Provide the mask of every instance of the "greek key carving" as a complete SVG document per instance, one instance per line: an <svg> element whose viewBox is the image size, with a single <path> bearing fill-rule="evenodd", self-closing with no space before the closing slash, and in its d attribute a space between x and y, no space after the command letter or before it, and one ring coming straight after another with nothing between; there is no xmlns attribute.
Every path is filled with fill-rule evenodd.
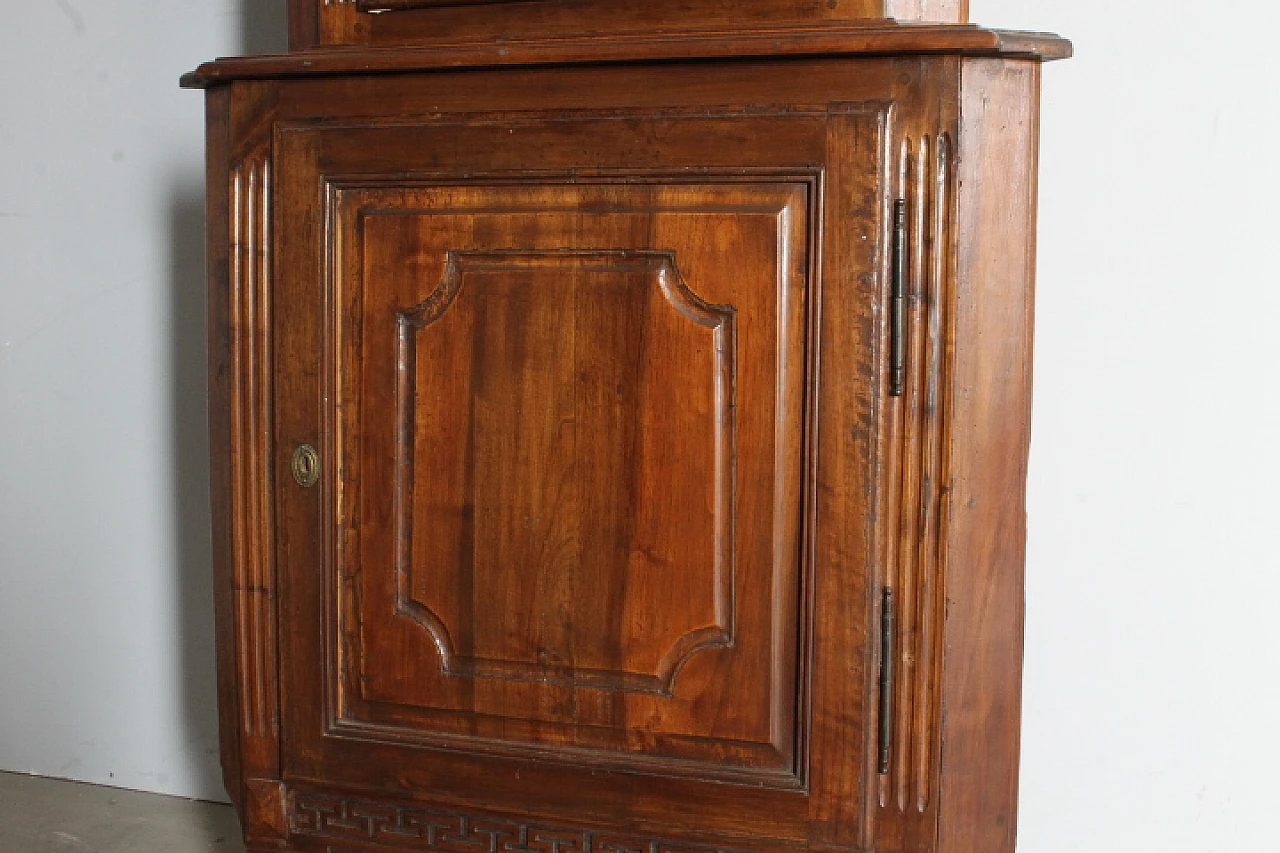
<svg viewBox="0 0 1280 853"><path fill-rule="evenodd" d="M407 805L389 804L326 795L297 793L291 798L290 832L297 835L370 841L415 849L446 851L450 853L745 853L734 849L624 836L576 829L531 824Z"/></svg>

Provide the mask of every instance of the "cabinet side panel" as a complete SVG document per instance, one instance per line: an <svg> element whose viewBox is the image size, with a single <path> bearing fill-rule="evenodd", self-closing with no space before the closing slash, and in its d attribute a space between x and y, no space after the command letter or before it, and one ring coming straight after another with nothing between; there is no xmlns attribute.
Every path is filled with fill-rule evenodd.
<svg viewBox="0 0 1280 853"><path fill-rule="evenodd" d="M215 632L219 711L220 748L224 785L238 809L242 803L239 731L237 723L239 696L235 652L233 573L234 552L230 510L231 475L230 358L230 312L228 124L230 87L218 87L207 90L206 105L207 171L206 230L209 419L211 474L211 511L215 605Z"/></svg>
<svg viewBox="0 0 1280 853"><path fill-rule="evenodd" d="M229 573L221 588L230 597L233 658L237 691L233 721L237 734L243 824L250 840L278 839L282 831L283 807L279 785L279 707L275 556L275 512L272 429L273 413L272 273L273 167L271 129L275 86L237 83L229 89L227 169L216 191L228 193L222 224L227 252L226 297L221 300L226 330L225 401L213 407L226 410L226 492L220 501L229 518Z"/></svg>
<svg viewBox="0 0 1280 853"><path fill-rule="evenodd" d="M979 59L966 61L962 67L959 163L957 286L951 455L953 473L945 576L946 604L942 680L943 726L939 850L948 853L1011 853L1015 843L1024 600L1025 484L1029 434L1039 64L1031 62Z"/></svg>

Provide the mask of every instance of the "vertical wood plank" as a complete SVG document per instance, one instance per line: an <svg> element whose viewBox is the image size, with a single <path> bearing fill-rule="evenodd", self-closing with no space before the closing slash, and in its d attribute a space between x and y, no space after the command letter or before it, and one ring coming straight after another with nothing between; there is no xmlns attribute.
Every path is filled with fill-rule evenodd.
<svg viewBox="0 0 1280 853"><path fill-rule="evenodd" d="M234 804L239 808L243 800L238 718L240 697L234 661L236 653L233 581L234 563L233 533L230 509L231 472L230 463L230 264L229 223L230 219L229 128L230 87L217 87L206 91L206 229L208 372L212 541L215 602L215 644L218 686L220 751L224 784Z"/></svg>
<svg viewBox="0 0 1280 853"><path fill-rule="evenodd" d="M1039 64L1014 60L970 59L962 66L958 211L959 231L951 458L953 474L949 524L942 684L943 720L939 853L1010 853L1014 850L1021 697L1026 473L1029 427Z"/></svg>

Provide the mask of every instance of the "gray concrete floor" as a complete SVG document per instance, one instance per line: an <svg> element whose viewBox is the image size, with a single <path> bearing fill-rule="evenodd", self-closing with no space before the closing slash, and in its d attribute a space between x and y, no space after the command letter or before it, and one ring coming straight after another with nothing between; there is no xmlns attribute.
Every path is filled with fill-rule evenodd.
<svg viewBox="0 0 1280 853"><path fill-rule="evenodd" d="M0 853L243 853L238 823L230 806L11 773L0 773Z"/></svg>

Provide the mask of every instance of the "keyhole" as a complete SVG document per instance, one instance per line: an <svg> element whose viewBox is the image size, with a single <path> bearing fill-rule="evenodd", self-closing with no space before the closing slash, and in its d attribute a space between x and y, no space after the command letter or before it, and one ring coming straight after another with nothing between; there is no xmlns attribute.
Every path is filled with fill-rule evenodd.
<svg viewBox="0 0 1280 853"><path fill-rule="evenodd" d="M298 447L295 451L292 462L292 470L294 478L299 485L305 488L315 485L319 478L319 460L317 452L312 446L304 444Z"/></svg>

